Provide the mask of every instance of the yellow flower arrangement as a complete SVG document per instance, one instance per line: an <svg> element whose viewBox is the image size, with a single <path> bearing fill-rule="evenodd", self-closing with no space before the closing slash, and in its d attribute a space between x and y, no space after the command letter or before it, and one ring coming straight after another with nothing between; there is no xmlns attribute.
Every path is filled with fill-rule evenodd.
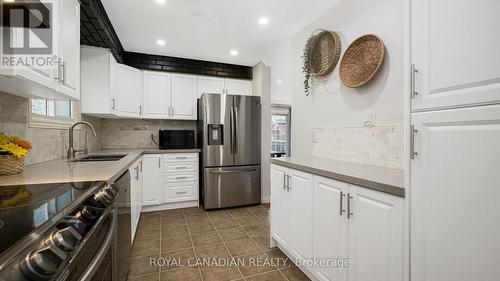
<svg viewBox="0 0 500 281"><path fill-rule="evenodd" d="M7 136L2 133L0 133L0 155L3 154L8 154L13 155L20 159L24 158L32 147L30 143L28 141L24 140L19 137L15 136Z"/></svg>

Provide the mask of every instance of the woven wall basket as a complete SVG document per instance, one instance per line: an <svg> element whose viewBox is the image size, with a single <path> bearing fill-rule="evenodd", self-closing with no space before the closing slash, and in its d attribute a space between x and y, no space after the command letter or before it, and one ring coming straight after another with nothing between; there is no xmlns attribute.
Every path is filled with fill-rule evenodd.
<svg viewBox="0 0 500 281"><path fill-rule="evenodd" d="M22 172L24 168L24 159L20 159L12 155L0 155L0 175L3 175L18 174Z"/></svg>
<svg viewBox="0 0 500 281"><path fill-rule="evenodd" d="M353 88L359 87L369 82L376 74L379 70L383 62L385 54L385 49L382 41L377 35L369 34L360 37L350 44L343 57L340 66L340 78L343 84L348 87Z"/></svg>
<svg viewBox="0 0 500 281"><path fill-rule="evenodd" d="M309 55L310 63L310 68L312 76L324 76L329 74L334 68L337 64L340 56L341 50L341 45L340 38L336 32L324 30L317 30L320 32L312 36L316 36L315 37L312 43Z"/></svg>

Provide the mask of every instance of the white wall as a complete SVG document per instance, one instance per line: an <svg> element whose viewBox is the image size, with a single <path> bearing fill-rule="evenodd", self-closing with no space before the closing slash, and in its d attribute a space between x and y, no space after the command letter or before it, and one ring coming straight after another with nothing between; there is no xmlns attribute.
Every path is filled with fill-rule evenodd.
<svg viewBox="0 0 500 281"><path fill-rule="evenodd" d="M253 95L260 96L261 98L261 199L262 203L270 203L270 164L271 138L270 134L271 130L271 85L270 81L271 77L271 69L262 62L253 67Z"/></svg>
<svg viewBox="0 0 500 281"><path fill-rule="evenodd" d="M292 58L291 53L291 39L284 41L270 49L264 59L265 64L271 67L271 102L274 104L282 104L291 105L291 71L290 67Z"/></svg>
<svg viewBox="0 0 500 281"><path fill-rule="evenodd" d="M313 146L312 135L313 128L356 127L360 127L364 120L364 110L376 111L376 126L382 126L389 125L402 126L403 120L403 97L404 93L403 84L403 2L398 0L383 0L379 1L363 0L343 0L293 37L291 41L291 59L290 68L292 112L292 155L312 155ZM340 83L338 72L338 65L329 77L318 82L312 95L306 97L303 89L302 56L303 47L308 37L316 28L322 28L337 31L341 38L343 53L351 41L364 34L373 33L381 37L386 46L386 59L381 71L372 83L361 88L355 89L348 89Z"/></svg>

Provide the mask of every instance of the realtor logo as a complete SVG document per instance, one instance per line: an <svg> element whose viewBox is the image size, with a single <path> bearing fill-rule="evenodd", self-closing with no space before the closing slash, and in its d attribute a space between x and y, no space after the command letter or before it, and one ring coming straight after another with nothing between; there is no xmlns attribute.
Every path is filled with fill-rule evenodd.
<svg viewBox="0 0 500 281"><path fill-rule="evenodd" d="M18 1L9 2L3 1L0 4L2 31L2 53L5 55L31 55L35 54L42 55L48 55L52 54L53 48L53 33L51 17L52 15L52 3L42 3L39 1Z"/></svg>

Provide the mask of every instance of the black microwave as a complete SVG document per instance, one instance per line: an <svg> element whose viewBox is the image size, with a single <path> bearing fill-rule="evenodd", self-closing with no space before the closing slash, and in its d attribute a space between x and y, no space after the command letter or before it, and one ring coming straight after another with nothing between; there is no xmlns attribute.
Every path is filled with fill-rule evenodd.
<svg viewBox="0 0 500 281"><path fill-rule="evenodd" d="M159 130L159 149L195 149L195 130Z"/></svg>

